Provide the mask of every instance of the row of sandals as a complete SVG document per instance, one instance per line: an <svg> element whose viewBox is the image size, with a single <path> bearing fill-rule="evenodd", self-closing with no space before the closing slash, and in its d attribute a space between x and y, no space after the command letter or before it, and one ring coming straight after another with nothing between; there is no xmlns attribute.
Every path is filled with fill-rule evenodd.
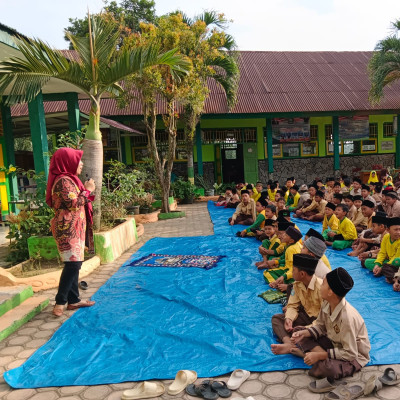
<svg viewBox="0 0 400 400"><path fill-rule="evenodd" d="M219 398L227 398L231 396L233 391L239 389L242 384L250 377L250 372L242 369L236 369L231 375L228 382L221 381L205 380L198 385L193 384L197 379L197 372L189 370L182 370L177 373L175 379L166 391L164 384L158 381L149 382L145 381L138 384L135 388L124 391L122 396L122 400L134 400L158 397L166 392L170 395L177 395L185 390L187 394L209 400L215 400ZM349 383L344 380L332 380L328 378L320 379L309 383L308 388L311 392L318 393L327 393L324 399L333 400L350 400L355 399L363 395L368 395L381 389L385 385L393 386L400 383L400 376L395 372L393 368L386 368L382 376L372 375L365 384L361 382ZM231 398L231 400L256 400L250 396L246 398L238 397Z"/></svg>

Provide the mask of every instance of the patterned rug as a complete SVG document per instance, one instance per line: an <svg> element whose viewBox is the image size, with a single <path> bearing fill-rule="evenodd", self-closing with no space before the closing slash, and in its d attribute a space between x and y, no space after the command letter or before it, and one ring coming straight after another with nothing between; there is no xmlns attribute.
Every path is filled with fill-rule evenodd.
<svg viewBox="0 0 400 400"><path fill-rule="evenodd" d="M208 270L216 266L220 259L226 256L213 256L191 255L174 255L156 254L152 253L130 263L129 266L142 267L190 267L203 268Z"/></svg>

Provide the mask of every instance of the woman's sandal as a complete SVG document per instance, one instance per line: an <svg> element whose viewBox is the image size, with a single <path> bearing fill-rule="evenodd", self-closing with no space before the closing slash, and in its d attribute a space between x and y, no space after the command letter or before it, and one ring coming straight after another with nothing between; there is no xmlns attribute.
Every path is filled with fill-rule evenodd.
<svg viewBox="0 0 400 400"><path fill-rule="evenodd" d="M82 301L78 303L74 304L68 304L67 309L68 310L75 310L81 308L90 307L94 305L95 303L95 301L91 301L87 300L88 301Z"/></svg>
<svg viewBox="0 0 400 400"><path fill-rule="evenodd" d="M57 317L61 317L63 315L64 311L64 309L62 308L58 308L54 307L52 313L53 315Z"/></svg>
<svg viewBox="0 0 400 400"><path fill-rule="evenodd" d="M393 370L395 369L388 367L390 368L386 368L383 375L377 379L381 382L386 385L393 386L391 385L396 385L400 383L400 378L398 374Z"/></svg>
<svg viewBox="0 0 400 400"><path fill-rule="evenodd" d="M195 397L201 397L207 400L214 400L218 399L219 396L217 392L212 389L211 382L213 381L208 380L204 381L199 385L196 385L192 384L188 385L185 390L187 394L188 394Z"/></svg>
<svg viewBox="0 0 400 400"><path fill-rule="evenodd" d="M378 378L377 376L373 375L367 381L365 385L364 392L364 394L365 396L370 394L374 392L374 391L378 391L382 389L382 383Z"/></svg>

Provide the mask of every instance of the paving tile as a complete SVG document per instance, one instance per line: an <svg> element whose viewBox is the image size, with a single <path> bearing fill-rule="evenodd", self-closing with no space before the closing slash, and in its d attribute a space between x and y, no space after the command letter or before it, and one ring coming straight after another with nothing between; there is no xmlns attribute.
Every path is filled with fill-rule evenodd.
<svg viewBox="0 0 400 400"><path fill-rule="evenodd" d="M396 400L400 399L400 388L396 386L384 386L378 393L379 397L385 400Z"/></svg>
<svg viewBox="0 0 400 400"><path fill-rule="evenodd" d="M104 399L111 391L111 389L106 385L101 385L97 386L93 386L83 392L82 397L85 399L92 400Z"/></svg>
<svg viewBox="0 0 400 400"><path fill-rule="evenodd" d="M17 389L19 390L14 390L6 396L6 399L9 400L21 400L30 399L34 394L35 396L36 392L34 389Z"/></svg>
<svg viewBox="0 0 400 400"><path fill-rule="evenodd" d="M296 391L295 396L294 398L297 400L319 400L323 398L323 395L316 393L311 392L307 389L304 389Z"/></svg>
<svg viewBox="0 0 400 400"><path fill-rule="evenodd" d="M59 398L58 394L57 392L53 390L54 391L49 391L35 394L34 396L29 399L30 400L55 400Z"/></svg>
<svg viewBox="0 0 400 400"><path fill-rule="evenodd" d="M110 387L114 390L122 390L131 389L137 384L133 382L125 382L123 383L115 384L111 384ZM164 383L165 385L165 381L161 381Z"/></svg>
<svg viewBox="0 0 400 400"><path fill-rule="evenodd" d="M10 355L15 355L19 353L19 352L23 350L23 347L21 346L11 346L4 348L0 350L0 354L1 356Z"/></svg>
<svg viewBox="0 0 400 400"><path fill-rule="evenodd" d="M0 399L4 398L6 394L10 393L12 390L12 389L8 384L4 383L0 383Z"/></svg>
<svg viewBox="0 0 400 400"><path fill-rule="evenodd" d="M57 321L53 321L55 322L48 322L41 325L40 328L42 330L52 330L54 331L58 329L61 324Z"/></svg>
<svg viewBox="0 0 400 400"><path fill-rule="evenodd" d="M283 398L288 397L292 394L292 390L289 386L282 384L275 384L277 385L272 385L268 386L264 393L273 398Z"/></svg>
<svg viewBox="0 0 400 400"><path fill-rule="evenodd" d="M263 392L264 387L263 383L257 380L248 380L243 383L240 387L238 391L243 394L247 396L255 394L259 394Z"/></svg>
<svg viewBox="0 0 400 400"><path fill-rule="evenodd" d="M32 335L33 337L38 339L40 338L44 338L48 339L54 334L54 330L41 330L43 331L39 331Z"/></svg>
<svg viewBox="0 0 400 400"><path fill-rule="evenodd" d="M34 348L36 349L40 347L46 343L48 341L45 339L34 339L24 345L28 348Z"/></svg>
<svg viewBox="0 0 400 400"><path fill-rule="evenodd" d="M309 383L315 379L305 374L300 374L296 375L290 375L287 380L286 383L296 388L300 388L307 387Z"/></svg>
<svg viewBox="0 0 400 400"><path fill-rule="evenodd" d="M23 327L25 328L20 329L17 331L18 335L30 335L38 331L38 329L37 327L33 327L27 328Z"/></svg>
<svg viewBox="0 0 400 400"><path fill-rule="evenodd" d="M12 362L7 365L6 369L9 370L16 368L17 368L23 364L26 360L27 359L19 359L17 360L16 360Z"/></svg>
<svg viewBox="0 0 400 400"><path fill-rule="evenodd" d="M287 375L283 372L268 372L260 375L260 380L266 383L279 383L284 382L287 377Z"/></svg>
<svg viewBox="0 0 400 400"><path fill-rule="evenodd" d="M64 397L65 396L57 398L60 400L81 400L80 397L76 396L68 396Z"/></svg>
<svg viewBox="0 0 400 400"><path fill-rule="evenodd" d="M124 391L125 390L119 390L121 391L117 391L113 392L104 399L106 400L120 400L122 395Z"/></svg>
<svg viewBox="0 0 400 400"><path fill-rule="evenodd" d="M8 355L10 356L4 356L0 357L0 366L4 366L3 367L7 365L15 359L14 356ZM21 350L23 349L21 346Z"/></svg>
<svg viewBox="0 0 400 400"><path fill-rule="evenodd" d="M77 394L81 392L88 387L86 386L68 386L64 387L61 387L59 391L61 395L66 395Z"/></svg>

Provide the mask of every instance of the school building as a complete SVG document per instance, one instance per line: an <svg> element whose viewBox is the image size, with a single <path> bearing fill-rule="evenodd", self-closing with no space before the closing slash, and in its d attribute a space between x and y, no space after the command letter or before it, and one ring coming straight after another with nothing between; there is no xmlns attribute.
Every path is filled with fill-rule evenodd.
<svg viewBox="0 0 400 400"><path fill-rule="evenodd" d="M370 84L366 67L373 52L295 52L241 51L240 56L240 78L237 103L230 111L227 106L224 91L214 82L209 82L210 95L196 132L194 151L195 173L204 176L208 182L265 182L271 178L283 181L289 176L296 176L299 183L311 181L316 176L324 178L340 171L350 175L358 175L359 171L391 166L400 167L400 138L397 134L400 110L400 86L396 84L386 88L384 97L379 105L371 105L368 99ZM76 130L86 122L90 107L89 101L72 87L51 81L32 103L10 107L1 106L0 141L0 165L14 164L18 158L26 163L22 166L46 171L48 139L59 133ZM128 164L141 163L148 155L146 137L139 103L133 101L126 109L119 109L114 100L105 98L101 102L104 160L117 159ZM3 214L9 209L4 204L18 193L18 183L0 173L0 191ZM186 149L182 130L178 128L178 140L174 173L183 177L187 174ZM8 53L17 51L11 40L16 31L0 25L0 60ZM15 137L32 137L33 150L22 155L15 154L14 145ZM167 139L160 119L157 133L161 150ZM65 55L73 57L73 52L65 51Z"/></svg>

